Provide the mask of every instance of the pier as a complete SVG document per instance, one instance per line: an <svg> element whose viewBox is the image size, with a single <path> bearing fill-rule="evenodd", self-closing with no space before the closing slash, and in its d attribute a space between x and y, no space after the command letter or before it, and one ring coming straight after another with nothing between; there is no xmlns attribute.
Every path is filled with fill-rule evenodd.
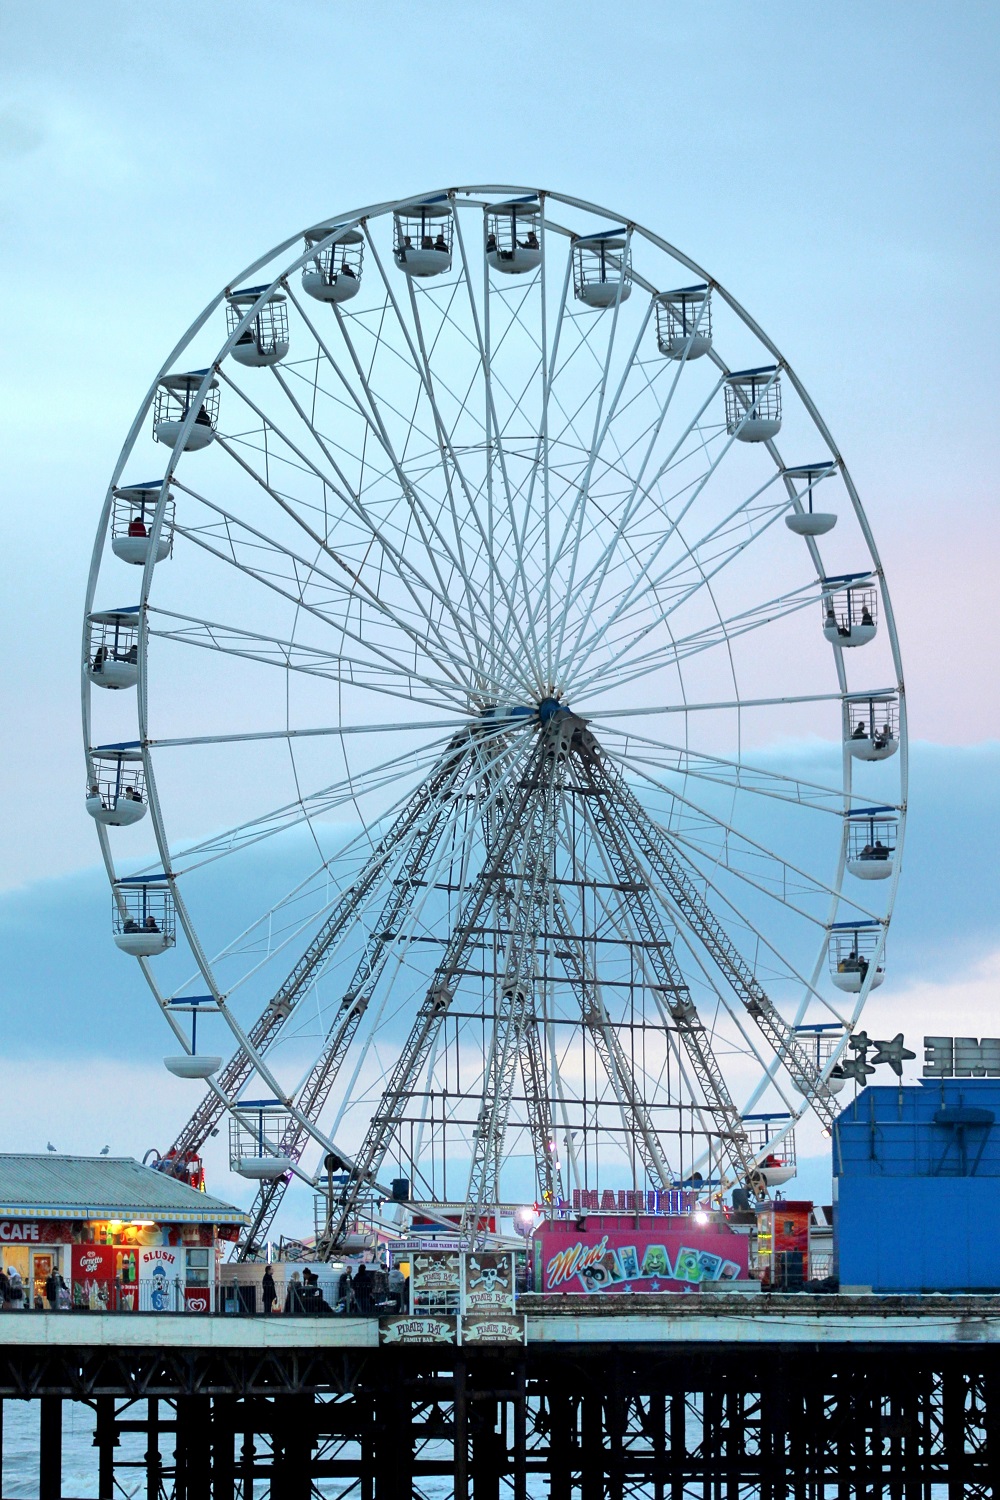
<svg viewBox="0 0 1000 1500"><path fill-rule="evenodd" d="M125 1467L141 1469L146 1500L307 1499L315 1490L376 1500L410 1500L432 1481L434 1494L469 1500L549 1494L555 1500L622 1500L629 1494L660 1500L762 1500L873 1497L991 1497L1000 1468L1000 1298L985 1296L748 1296L718 1292L688 1296L595 1299L525 1296L518 1302L524 1342L469 1344L457 1319L453 1339L433 1344L385 1343L393 1320L131 1315L27 1315L4 1318L0 1327L0 1416L10 1400L40 1401L39 1500L65 1500L60 1459L64 1402L82 1403L94 1412L95 1494L102 1500L136 1489Z"/></svg>

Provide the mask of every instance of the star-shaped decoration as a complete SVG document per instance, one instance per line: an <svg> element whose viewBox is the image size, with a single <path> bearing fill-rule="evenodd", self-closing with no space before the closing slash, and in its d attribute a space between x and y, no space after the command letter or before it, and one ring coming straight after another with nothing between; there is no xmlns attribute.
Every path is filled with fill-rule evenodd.
<svg viewBox="0 0 1000 1500"><path fill-rule="evenodd" d="M875 1068L867 1062L862 1055L845 1060L841 1065L843 1075L848 1078L852 1078L863 1085L866 1081L866 1076L875 1073Z"/></svg>
<svg viewBox="0 0 1000 1500"><path fill-rule="evenodd" d="M626 1282L623 1287L623 1291L626 1293L630 1293L634 1290L630 1282Z"/></svg>
<svg viewBox="0 0 1000 1500"><path fill-rule="evenodd" d="M658 1280L653 1279L650 1284L653 1291L659 1290L659 1284Z"/></svg>
<svg viewBox="0 0 1000 1500"><path fill-rule="evenodd" d="M873 1045L866 1031L861 1031L856 1033L849 1038L848 1045L851 1050L861 1053L863 1058Z"/></svg>
<svg viewBox="0 0 1000 1500"><path fill-rule="evenodd" d="M875 1065L886 1064L900 1077L902 1076L902 1063L907 1060L913 1060L916 1055L913 1051L905 1047L903 1033L897 1033L895 1037L889 1041L883 1040L875 1040L873 1045L877 1049L873 1061Z"/></svg>

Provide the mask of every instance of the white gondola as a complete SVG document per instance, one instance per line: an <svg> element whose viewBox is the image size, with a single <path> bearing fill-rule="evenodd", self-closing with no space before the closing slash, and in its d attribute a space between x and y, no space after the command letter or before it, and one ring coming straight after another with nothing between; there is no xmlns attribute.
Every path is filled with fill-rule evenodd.
<svg viewBox="0 0 1000 1500"><path fill-rule="evenodd" d="M170 1012L190 1013L191 1017L191 1051L165 1057L163 1061L167 1070L177 1077L189 1080L205 1080L215 1075L222 1063L222 1056L197 1052L197 1024L199 1014L204 1006L213 1011L218 1011L218 1006L214 996L168 1001Z"/></svg>
<svg viewBox="0 0 1000 1500"><path fill-rule="evenodd" d="M878 595L873 574L865 574L822 578L822 602L823 634L829 642L846 648L856 647L869 643L877 633Z"/></svg>
<svg viewBox="0 0 1000 1500"><path fill-rule="evenodd" d="M486 259L491 269L504 274L522 274L537 269L541 263L540 220L541 212L538 200L534 197L491 205L486 211Z"/></svg>
<svg viewBox="0 0 1000 1500"><path fill-rule="evenodd" d="M845 732L850 755L864 761L880 761L892 757L899 749L899 706L896 694L880 695L854 695L845 701Z"/></svg>
<svg viewBox="0 0 1000 1500"><path fill-rule="evenodd" d="M394 256L397 266L408 275L420 278L430 277L449 271L452 263L453 213L448 200L436 200L429 203L415 205L394 212Z"/></svg>
<svg viewBox="0 0 1000 1500"><path fill-rule="evenodd" d="M115 884L113 906L114 942L121 951L136 957L149 957L161 954L174 945L176 940L174 902L169 886L144 880L128 881Z"/></svg>
<svg viewBox="0 0 1000 1500"><path fill-rule="evenodd" d="M794 533L801 536L817 536L826 534L834 528L838 519L836 513L816 511L813 507L813 492L815 484L837 472L837 465L832 460L784 469L783 476L797 502L802 504L801 481L806 483L805 510L793 510L785 515L785 525Z"/></svg>
<svg viewBox="0 0 1000 1500"><path fill-rule="evenodd" d="M223 1057L216 1055L184 1053L165 1057L163 1061L168 1071L180 1078L190 1080L204 1080L214 1076L221 1066Z"/></svg>
<svg viewBox="0 0 1000 1500"><path fill-rule="evenodd" d="M663 293L656 300L657 343L661 353L673 360L694 360L706 354L712 346L711 302L708 285L704 283Z"/></svg>
<svg viewBox="0 0 1000 1500"><path fill-rule="evenodd" d="M865 983L869 980L872 990L884 982L884 954L873 971L872 966L882 935L882 924L875 920L832 923L829 941L829 962L831 979L835 986L844 992L858 994Z"/></svg>
<svg viewBox="0 0 1000 1500"><path fill-rule="evenodd" d="M784 1128L792 1122L789 1114L760 1114L743 1117L744 1130L750 1151L757 1161L754 1176L769 1187L780 1186L795 1177L797 1170L797 1161L794 1129ZM773 1138L785 1130L779 1142Z"/></svg>
<svg viewBox="0 0 1000 1500"><path fill-rule="evenodd" d="M740 441L750 443L769 441L777 435L781 427L781 394L779 373L776 365L730 373L725 380L725 409L727 433Z"/></svg>
<svg viewBox="0 0 1000 1500"><path fill-rule="evenodd" d="M233 359L244 366L256 368L272 366L280 362L289 353L289 338L286 299L281 293L274 292L261 306L242 331L231 351ZM234 332L265 291L267 287L255 287L232 292L227 299L227 325L230 333Z"/></svg>
<svg viewBox="0 0 1000 1500"><path fill-rule="evenodd" d="M293 1117L279 1101L241 1101L235 1107L230 1119L230 1168L250 1181L274 1180L287 1174L295 1164L287 1153L287 1142L294 1133Z"/></svg>
<svg viewBox="0 0 1000 1500"><path fill-rule="evenodd" d="M819 1074L826 1074L825 1083L831 1094L838 1094L845 1087L847 1080L838 1064L830 1066L832 1059L844 1037L844 1028L837 1022L802 1026L795 1028L795 1039L798 1045L808 1056ZM799 1082L792 1079L793 1086L798 1093L805 1093Z"/></svg>
<svg viewBox="0 0 1000 1500"><path fill-rule="evenodd" d="M307 294L319 301L340 304L352 299L360 290L363 265L364 237L357 229L336 230L335 226L318 226L307 232L305 238L307 249L317 245L334 233L337 237L316 251L311 259L304 264L301 275L302 288Z"/></svg>
<svg viewBox="0 0 1000 1500"><path fill-rule="evenodd" d="M85 804L87 812L99 823L109 826L131 826L145 817L147 807L141 751L112 748L96 748L89 757L89 777L87 782Z"/></svg>
<svg viewBox="0 0 1000 1500"><path fill-rule="evenodd" d="M163 486L161 481L157 480L141 484L116 488L113 492L112 523L112 551L117 558L133 565L144 566L149 556L151 545L150 533L154 514ZM175 510L173 496L168 492L155 551L155 562L159 563L170 555L172 547L174 516Z"/></svg>
<svg viewBox="0 0 1000 1500"><path fill-rule="evenodd" d="M186 419L197 398L207 370L164 376L157 387L154 409L153 432L155 440L171 448L175 447ZM218 381L213 377L198 407L196 415L184 443L184 451L195 451L206 448L214 439L218 416L219 396Z"/></svg>
<svg viewBox="0 0 1000 1500"><path fill-rule="evenodd" d="M897 821L894 808L886 805L853 810L847 817L847 869L852 875L865 880L879 880L889 878L893 872L897 833Z"/></svg>
<svg viewBox="0 0 1000 1500"><path fill-rule="evenodd" d="M596 309L608 308L626 300L631 295L631 250L624 230L612 230L600 234L574 239L573 246L574 287L576 297L586 305Z"/></svg>
<svg viewBox="0 0 1000 1500"><path fill-rule="evenodd" d="M128 607L123 609L95 612L89 616L89 644L87 660L87 675L95 685L111 690L120 690L134 687L138 679L138 649L140 617L138 607Z"/></svg>

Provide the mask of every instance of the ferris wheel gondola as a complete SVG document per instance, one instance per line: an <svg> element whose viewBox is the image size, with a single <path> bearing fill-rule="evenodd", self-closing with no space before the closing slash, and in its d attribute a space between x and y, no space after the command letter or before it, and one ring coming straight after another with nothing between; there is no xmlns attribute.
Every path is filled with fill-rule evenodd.
<svg viewBox="0 0 1000 1500"><path fill-rule="evenodd" d="M480 1237L514 1196L562 1213L574 1189L614 1182L658 1190L698 1178L765 1192L794 1169L794 1125L810 1112L828 1129L837 1108L838 1060L873 986L880 983L906 823L906 721L895 623L871 529L838 449L793 367L721 284L661 237L616 214L557 193L488 185L383 203L325 218L246 267L196 320L155 379L117 463L101 517L86 601L82 672L88 797L114 893L113 940L137 962L177 1042L170 1072L214 1083L173 1145L185 1161L230 1117L230 1164L258 1194L240 1254L258 1254L290 1179L320 1191L325 1251L363 1219L378 1225L397 1179L431 1218L457 1200L464 1234ZM142 818L107 816L109 771L141 794ZM135 608L99 608L140 575ZM122 474L148 471L160 451L162 477L129 487ZM185 1018L196 1003L207 1062Z"/></svg>

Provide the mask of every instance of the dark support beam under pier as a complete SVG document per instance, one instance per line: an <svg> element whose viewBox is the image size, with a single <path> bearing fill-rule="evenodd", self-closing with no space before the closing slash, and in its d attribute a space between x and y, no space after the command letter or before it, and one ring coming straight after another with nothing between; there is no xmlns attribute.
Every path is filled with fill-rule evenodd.
<svg viewBox="0 0 1000 1500"><path fill-rule="evenodd" d="M43 1395L40 1404L39 1469L39 1500L61 1500L62 1490L62 1437L63 1397L55 1395Z"/></svg>

